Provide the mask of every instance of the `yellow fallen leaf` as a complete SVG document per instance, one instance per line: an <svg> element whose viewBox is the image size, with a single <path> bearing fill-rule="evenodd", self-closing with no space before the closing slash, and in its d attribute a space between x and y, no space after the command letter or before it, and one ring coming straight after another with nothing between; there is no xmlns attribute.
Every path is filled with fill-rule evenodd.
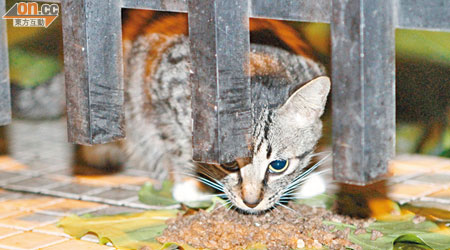
<svg viewBox="0 0 450 250"><path fill-rule="evenodd" d="M64 229L64 232L76 238L80 238L89 233L93 233L98 237L100 244L105 244L110 241L116 247L122 250L134 249L138 249L144 246L150 247L153 249L162 249L163 245L156 241L155 237L159 236L166 227L165 222L167 219L176 217L178 210L159 210L155 211L148 211L140 213L115 215L111 216L89 217L81 217L74 215L68 216L61 219L58 225Z"/></svg>
<svg viewBox="0 0 450 250"><path fill-rule="evenodd" d="M370 209L371 213L371 217L381 221L403 221L412 219L416 214L406 209L400 209L397 203L391 200L384 198L375 198L368 201L368 205Z"/></svg>

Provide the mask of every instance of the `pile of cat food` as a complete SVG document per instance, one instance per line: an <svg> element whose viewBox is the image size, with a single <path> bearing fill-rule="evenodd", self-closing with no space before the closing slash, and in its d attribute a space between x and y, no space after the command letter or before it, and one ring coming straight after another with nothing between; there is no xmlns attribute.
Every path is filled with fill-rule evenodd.
<svg viewBox="0 0 450 250"><path fill-rule="evenodd" d="M196 248L221 249L243 249L256 243L264 244L270 250L308 249L321 249L322 247L330 249L344 249L348 247L355 249L363 249L348 240L349 229L343 231L337 230L333 225L324 225L322 221L329 221L350 224L357 227L356 232L365 232L365 228L371 223L367 220L357 219L335 214L323 208L314 208L304 205L288 204L293 210L281 207L272 210L266 213L258 215L243 214L233 210L222 207L211 212L201 210L190 214L180 215L176 218L167 221L168 226L163 233L157 240L162 243L169 242L175 242L189 245Z"/></svg>

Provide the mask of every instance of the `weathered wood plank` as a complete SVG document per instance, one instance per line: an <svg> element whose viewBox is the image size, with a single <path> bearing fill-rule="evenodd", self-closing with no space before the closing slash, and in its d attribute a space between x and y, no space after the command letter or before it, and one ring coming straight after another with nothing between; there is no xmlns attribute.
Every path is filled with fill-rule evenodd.
<svg viewBox="0 0 450 250"><path fill-rule="evenodd" d="M191 76L192 88L193 134L193 160L207 162L218 162L223 163L232 161L237 157L247 157L249 154L247 136L252 123L251 116L251 101L250 80L248 74L249 61L248 0L189 0L189 26L191 57L191 68L193 72Z"/></svg>
<svg viewBox="0 0 450 250"><path fill-rule="evenodd" d="M146 0L122 0L124 9L125 8L145 9L162 11L183 12L187 12L187 0L150 0L152 1Z"/></svg>
<svg viewBox="0 0 450 250"><path fill-rule="evenodd" d="M64 54L68 123L69 141L81 144L105 143L120 138L124 138L123 81L121 29L121 6L120 0L99 1L95 0L80 0L76 1L62 0Z"/></svg>
<svg viewBox="0 0 450 250"><path fill-rule="evenodd" d="M0 125L5 125L11 122L11 103L10 92L9 69L9 62L7 46L6 20L2 19L0 22L0 83ZM0 16L2 17L5 13L5 0L0 0Z"/></svg>
<svg viewBox="0 0 450 250"><path fill-rule="evenodd" d="M333 101L333 157L334 177L337 181L358 184L366 184L378 178L386 173L388 161L394 154L395 132L395 54L393 14L393 1L389 0L333 0L333 8L331 29L332 35L332 71L333 89L332 93Z"/></svg>
<svg viewBox="0 0 450 250"><path fill-rule="evenodd" d="M397 0L397 13L396 28L419 29L441 31L450 31L450 1L446 0Z"/></svg>
<svg viewBox="0 0 450 250"><path fill-rule="evenodd" d="M270 0L251 0L251 11L250 16L253 17L286 20L308 22L314 22L329 23L331 14L331 0L280 0L276 1Z"/></svg>
<svg viewBox="0 0 450 250"><path fill-rule="evenodd" d="M250 0L251 3L249 16L257 18L265 18L296 21L330 23L331 15L331 0ZM397 11L395 26L398 28L434 30L439 31L450 31L450 1L446 0L395 0L394 10ZM154 1L140 0L123 0L123 8L148 9L162 11L187 12L187 0L158 0ZM55 2L61 0L51 0ZM41 2L46 0L37 0Z"/></svg>

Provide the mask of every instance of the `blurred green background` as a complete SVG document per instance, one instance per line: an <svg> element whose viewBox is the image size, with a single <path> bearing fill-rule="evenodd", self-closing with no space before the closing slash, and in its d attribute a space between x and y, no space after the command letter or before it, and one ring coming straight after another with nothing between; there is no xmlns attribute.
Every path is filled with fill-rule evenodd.
<svg viewBox="0 0 450 250"><path fill-rule="evenodd" d="M450 46L450 33L397 29L396 34L396 73L397 89L396 93L397 111L397 153L422 153L450 157ZM62 38L61 29L61 19L59 16L49 28L16 28L12 26L12 21L8 21L8 36L10 63L10 75L12 84L27 88L32 88L46 82L63 70ZM292 26L299 30L303 36L312 46L318 59L330 69L330 26L326 24L312 23L292 23ZM331 122L329 107L324 117L325 123L325 133L322 143L327 144L331 142ZM17 1L7 0L7 10Z"/></svg>

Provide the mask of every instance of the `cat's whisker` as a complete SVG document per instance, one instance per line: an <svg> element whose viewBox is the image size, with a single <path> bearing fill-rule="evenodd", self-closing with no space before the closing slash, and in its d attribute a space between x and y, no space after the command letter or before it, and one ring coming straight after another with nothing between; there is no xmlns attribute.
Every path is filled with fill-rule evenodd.
<svg viewBox="0 0 450 250"><path fill-rule="evenodd" d="M203 174L209 177L210 178L215 179L217 179L212 176L215 176L214 172L210 170L212 169L208 167L205 167L205 166L201 164L198 164L196 165L197 169L195 171L201 174ZM216 168L214 169L218 169L222 172L223 172L222 169L218 168Z"/></svg>
<svg viewBox="0 0 450 250"><path fill-rule="evenodd" d="M232 203L231 200L229 200L219 206L213 209L211 212L215 212L214 211L223 207L231 204Z"/></svg>
<svg viewBox="0 0 450 250"><path fill-rule="evenodd" d="M225 197L226 199L227 195L224 193L222 194L211 194L203 196L205 197L209 197L207 198L214 197Z"/></svg>
<svg viewBox="0 0 450 250"><path fill-rule="evenodd" d="M311 173L321 165L331 154L330 152L329 154L324 157L316 163L310 168L295 178L294 179L285 189L284 192L287 192L291 190L297 186L308 177L310 173Z"/></svg>
<svg viewBox="0 0 450 250"><path fill-rule="evenodd" d="M293 209L287 206L286 206L279 202L277 202L276 205L278 205L287 209L293 212L297 213L298 212Z"/></svg>
<svg viewBox="0 0 450 250"><path fill-rule="evenodd" d="M224 193L225 193L224 188L223 190L223 185L219 184L217 184L205 178L201 177L197 177L199 176L195 177L196 179L206 185L215 189Z"/></svg>
<svg viewBox="0 0 450 250"><path fill-rule="evenodd" d="M213 180L209 180L203 177L198 176L190 173L183 173L184 175L192 177L205 184L206 185L223 192L225 193L223 189L224 185L219 181L213 178L211 179Z"/></svg>
<svg viewBox="0 0 450 250"><path fill-rule="evenodd" d="M298 186L299 186L305 182L311 177L309 176L306 177L300 180L293 182L286 187L283 191L284 194L288 193L298 188Z"/></svg>
<svg viewBox="0 0 450 250"><path fill-rule="evenodd" d="M232 202L228 208L227 206L227 211L229 211L231 209L236 210L236 208Z"/></svg>
<svg viewBox="0 0 450 250"><path fill-rule="evenodd" d="M277 206L274 206L274 210L275 209L278 211L280 211ZM276 204L275 203L275 205L276 205Z"/></svg>
<svg viewBox="0 0 450 250"><path fill-rule="evenodd" d="M291 192L295 191L296 188L309 179L313 177L313 175L309 175L300 180L293 182L286 187L284 191L284 195L290 194ZM320 175L325 173L331 170L329 169L324 169L326 170L322 170L315 173L313 174Z"/></svg>
<svg viewBox="0 0 450 250"><path fill-rule="evenodd" d="M306 176L323 164L328 158L331 154L330 152L329 154L328 154L316 163L310 168L295 178L295 179L299 179L305 176Z"/></svg>
<svg viewBox="0 0 450 250"><path fill-rule="evenodd" d="M213 177L214 175L215 174L208 169L208 168L203 165L199 164L195 164L197 165L188 166L191 168L192 172L190 172L180 173L182 174L193 177L195 177L199 176L192 173L197 173L202 174L206 176L218 184L223 186L223 182L222 184L220 181Z"/></svg>

